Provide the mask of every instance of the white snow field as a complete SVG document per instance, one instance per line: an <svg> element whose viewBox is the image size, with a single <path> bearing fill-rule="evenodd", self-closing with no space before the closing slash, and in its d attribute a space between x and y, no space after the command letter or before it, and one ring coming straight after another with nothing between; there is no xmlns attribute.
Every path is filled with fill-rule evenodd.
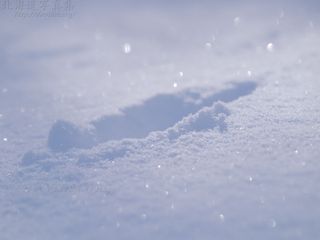
<svg viewBox="0 0 320 240"><path fill-rule="evenodd" d="M237 239L289 239L320 240L320 3L316 1L114 1L64 1L72 4L66 15L46 15L45 8L23 10L7 6L15 1L1 1L0 18L0 240L108 239L112 240L171 239L222 240ZM38 15L31 11L41 11ZM49 5L56 1L48 0Z"/></svg>

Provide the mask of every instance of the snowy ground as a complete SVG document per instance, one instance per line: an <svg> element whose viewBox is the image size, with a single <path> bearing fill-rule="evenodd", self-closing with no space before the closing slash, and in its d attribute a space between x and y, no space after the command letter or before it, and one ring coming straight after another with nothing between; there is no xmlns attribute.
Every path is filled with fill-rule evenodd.
<svg viewBox="0 0 320 240"><path fill-rule="evenodd" d="M320 4L314 1L226 1L191 2L165 1L160 2L73 1L72 17L41 17L16 15L16 10L0 8L0 239L241 239L320 239L320 67Z"/></svg>

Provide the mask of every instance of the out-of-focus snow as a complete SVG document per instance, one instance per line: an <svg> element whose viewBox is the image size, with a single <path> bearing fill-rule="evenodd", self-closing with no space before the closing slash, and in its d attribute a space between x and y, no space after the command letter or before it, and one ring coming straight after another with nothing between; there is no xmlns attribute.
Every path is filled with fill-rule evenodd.
<svg viewBox="0 0 320 240"><path fill-rule="evenodd" d="M75 10L73 18L58 18L14 17L12 12L0 8L0 74L0 239L266 239L319 239L320 164L320 92L319 4L315 1L238 2L234 1L174 2L152 2L81 1L74 2Z"/></svg>

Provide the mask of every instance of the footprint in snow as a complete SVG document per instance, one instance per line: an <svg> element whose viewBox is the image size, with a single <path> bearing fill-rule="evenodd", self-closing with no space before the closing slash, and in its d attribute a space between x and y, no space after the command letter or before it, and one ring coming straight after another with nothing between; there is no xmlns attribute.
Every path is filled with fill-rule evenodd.
<svg viewBox="0 0 320 240"><path fill-rule="evenodd" d="M194 131L200 131L218 126L220 131L224 131L226 127L224 120L230 112L221 104L212 105L217 102L230 102L235 100L242 96L248 95L254 91L256 87L256 83L248 81L246 82L234 83L228 88L204 97L198 92L188 90L174 94L161 94L148 99L141 104L131 106L121 109L121 114L113 115L107 115L92 121L87 128L82 128L70 122L59 120L53 124L48 137L48 146L52 151L59 152L65 152L72 148L90 148L100 143L112 140L119 140L127 138L144 138L150 133L156 131L162 131L166 130L169 138L176 138L187 132Z"/></svg>

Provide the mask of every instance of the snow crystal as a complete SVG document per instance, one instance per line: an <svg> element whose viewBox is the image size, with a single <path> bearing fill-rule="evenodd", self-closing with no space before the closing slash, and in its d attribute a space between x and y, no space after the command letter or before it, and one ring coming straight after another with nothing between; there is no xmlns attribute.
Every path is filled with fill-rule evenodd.
<svg viewBox="0 0 320 240"><path fill-rule="evenodd" d="M173 202L170 207L172 211L173 210L175 209L175 206Z"/></svg>
<svg viewBox="0 0 320 240"><path fill-rule="evenodd" d="M240 17L235 17L233 21L234 25L237 26L239 25L240 21Z"/></svg>
<svg viewBox="0 0 320 240"><path fill-rule="evenodd" d="M223 222L225 221L225 217L224 214L219 214L219 217L222 223Z"/></svg>
<svg viewBox="0 0 320 240"><path fill-rule="evenodd" d="M123 51L126 55L127 54L131 53L131 45L129 43L125 43L123 46Z"/></svg>
<svg viewBox="0 0 320 240"><path fill-rule="evenodd" d="M206 42L205 45L206 49L211 49L212 47L212 43L208 42Z"/></svg>
<svg viewBox="0 0 320 240"><path fill-rule="evenodd" d="M277 226L277 221L276 223L275 219L271 219L270 222L271 227L274 228Z"/></svg>
<svg viewBox="0 0 320 240"><path fill-rule="evenodd" d="M274 51L274 44L272 43L268 43L266 47L267 51L272 52Z"/></svg>

